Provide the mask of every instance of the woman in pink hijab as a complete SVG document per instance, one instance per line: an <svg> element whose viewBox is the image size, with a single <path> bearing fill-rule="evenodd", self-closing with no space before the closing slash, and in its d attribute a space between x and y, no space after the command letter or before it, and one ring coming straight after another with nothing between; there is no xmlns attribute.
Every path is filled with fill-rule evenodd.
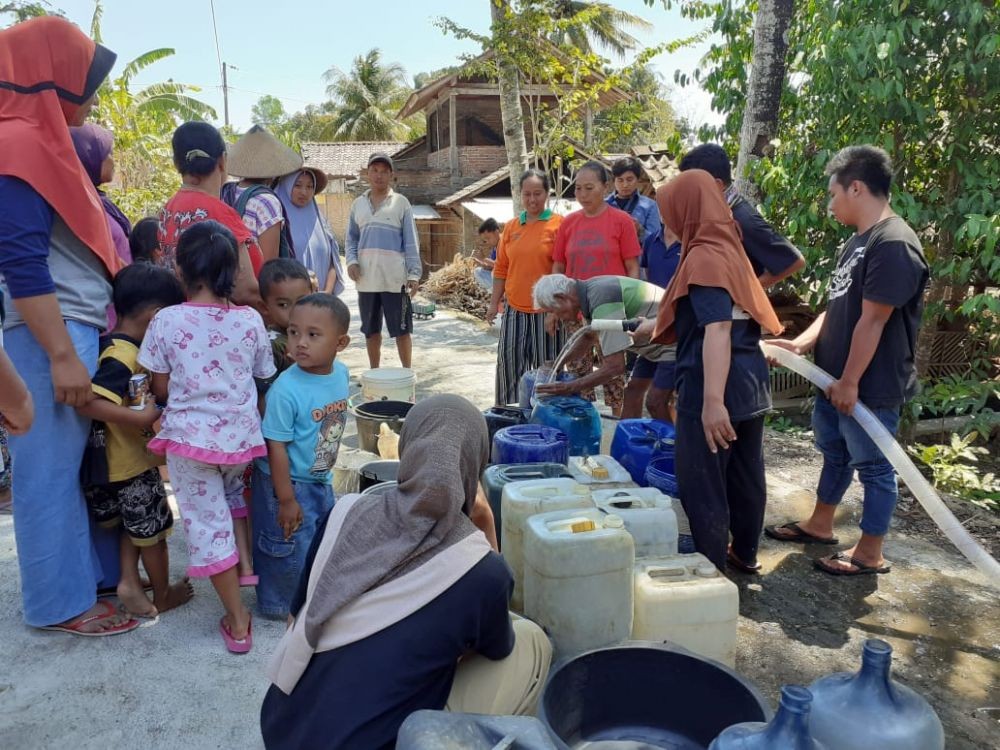
<svg viewBox="0 0 1000 750"><path fill-rule="evenodd" d="M112 153L114 140L111 132L104 128L94 124L89 123L78 127L70 128L72 141L85 171L97 190L108 218L108 222L117 255L127 264L131 264L132 260L128 239L131 229L131 224L125 215L100 187L113 179L115 166Z"/></svg>

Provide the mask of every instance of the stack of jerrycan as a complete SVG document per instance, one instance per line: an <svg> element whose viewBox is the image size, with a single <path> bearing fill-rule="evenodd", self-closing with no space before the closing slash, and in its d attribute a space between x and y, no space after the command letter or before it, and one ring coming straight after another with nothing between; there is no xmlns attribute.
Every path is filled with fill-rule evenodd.
<svg viewBox="0 0 1000 750"><path fill-rule="evenodd" d="M536 514L528 519L524 537L524 614L544 628L551 639L556 658L561 658L628 639L632 626L632 577L635 560L634 543L620 516L607 514L596 508L580 508Z"/></svg>
<svg viewBox="0 0 1000 750"><path fill-rule="evenodd" d="M523 554L525 529L529 518L537 514L556 510L594 508L589 488L570 478L553 478L510 482L503 487L501 499L502 517L500 540L502 553L513 574L514 584L511 606L514 611L523 612L523 590L524 568Z"/></svg>
<svg viewBox="0 0 1000 750"><path fill-rule="evenodd" d="M728 579L702 554L692 553L640 559L636 561L634 576L634 620L632 634L634 640L669 641L733 668L735 660L739 599L737 586Z"/></svg>

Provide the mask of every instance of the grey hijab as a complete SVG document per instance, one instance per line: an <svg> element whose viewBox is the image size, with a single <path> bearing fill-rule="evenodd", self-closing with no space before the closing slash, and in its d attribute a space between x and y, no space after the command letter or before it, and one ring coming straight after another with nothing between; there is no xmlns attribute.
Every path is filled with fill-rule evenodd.
<svg viewBox="0 0 1000 750"><path fill-rule="evenodd" d="M488 433L483 415L467 399L452 395L441 395L418 402L407 415L400 437L400 463L396 490L361 498L346 517L305 612L305 633L308 643L315 648L325 622L361 595L418 568L449 547L477 531L468 516L476 497L480 474L489 461Z"/></svg>

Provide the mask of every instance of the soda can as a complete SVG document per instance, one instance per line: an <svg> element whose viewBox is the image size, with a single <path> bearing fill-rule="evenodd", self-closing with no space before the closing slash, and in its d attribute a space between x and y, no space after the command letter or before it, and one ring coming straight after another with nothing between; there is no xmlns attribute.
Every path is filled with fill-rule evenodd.
<svg viewBox="0 0 1000 750"><path fill-rule="evenodd" d="M129 381L128 392L131 403L129 408L142 411L145 407L146 400L150 393L149 375L145 374L138 374L131 376Z"/></svg>

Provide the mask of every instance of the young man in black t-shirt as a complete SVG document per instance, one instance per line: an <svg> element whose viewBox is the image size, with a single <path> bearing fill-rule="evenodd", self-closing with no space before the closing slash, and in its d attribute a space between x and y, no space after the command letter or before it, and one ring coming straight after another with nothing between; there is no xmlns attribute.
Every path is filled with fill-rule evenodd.
<svg viewBox="0 0 1000 750"><path fill-rule="evenodd" d="M719 144L707 143L695 147L684 156L679 166L681 172L693 169L702 169L712 175L723 194L741 231L743 247L762 285L766 289L800 271L805 265L805 260L799 250L787 239L773 229L748 200L739 194L731 179L731 163L725 150Z"/></svg>
<svg viewBox="0 0 1000 750"><path fill-rule="evenodd" d="M856 472L865 491L860 540L848 549L815 561L817 567L833 575L856 575L888 572L889 566L881 551L897 499L897 480L892 466L851 415L860 399L892 434L896 431L902 404L917 393L914 359L928 269L917 235L888 205L893 170L888 154L870 145L845 148L827 165L829 209L838 221L857 230L842 248L830 283L828 308L798 339L771 342L800 355L814 349L816 364L837 378L824 394L817 394L813 417L814 440L824 459L814 510L809 519L766 528L767 535L782 542L834 544L833 525L835 510Z"/></svg>

